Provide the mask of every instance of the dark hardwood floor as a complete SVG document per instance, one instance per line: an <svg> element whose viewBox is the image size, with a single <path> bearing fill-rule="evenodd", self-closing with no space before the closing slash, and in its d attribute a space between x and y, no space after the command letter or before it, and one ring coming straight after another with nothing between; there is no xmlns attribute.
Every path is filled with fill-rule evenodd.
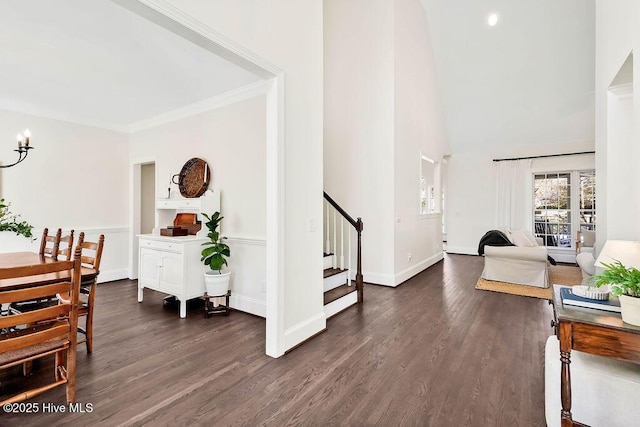
<svg viewBox="0 0 640 427"><path fill-rule="evenodd" d="M78 401L94 405L91 413L39 414L0 414L0 425L32 426L53 425L87 426L144 425L154 426L233 425L466 426L544 426L543 347L550 330L551 309L545 300L474 290L474 286L484 263L481 257L447 255L444 260L395 289L369 285L365 289L365 304L330 318L327 331L277 360L264 355L265 320L235 311L228 317L205 318L194 306L187 319L178 319L177 308L161 306L164 295L145 289L145 302L137 304L135 282L122 281L98 285L93 355L87 355L83 344L78 350ZM2 375L2 397L14 391L25 381L36 381L43 375L51 374L49 361L34 364L34 375L24 380L18 368ZM35 398L35 402L64 402L64 389L60 387Z"/></svg>

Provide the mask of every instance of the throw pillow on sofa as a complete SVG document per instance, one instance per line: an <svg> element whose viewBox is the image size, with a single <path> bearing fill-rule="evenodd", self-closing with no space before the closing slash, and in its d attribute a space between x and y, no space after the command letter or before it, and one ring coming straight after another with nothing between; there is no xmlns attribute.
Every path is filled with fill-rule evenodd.
<svg viewBox="0 0 640 427"><path fill-rule="evenodd" d="M538 246L534 238L530 240L527 234L526 230L517 230L511 232L511 238L514 244L519 247L531 247Z"/></svg>

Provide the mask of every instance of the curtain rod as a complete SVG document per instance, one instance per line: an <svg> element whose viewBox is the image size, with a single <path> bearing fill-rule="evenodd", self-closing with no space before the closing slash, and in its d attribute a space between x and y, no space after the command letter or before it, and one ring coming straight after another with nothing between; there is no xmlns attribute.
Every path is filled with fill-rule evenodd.
<svg viewBox="0 0 640 427"><path fill-rule="evenodd" d="M520 160L527 159L532 159L541 158L554 157L574 155L589 154L595 154L595 151L586 151L582 152L579 152L559 154L543 155L537 156L521 157L515 158L511 158L493 159L493 162L508 161Z"/></svg>

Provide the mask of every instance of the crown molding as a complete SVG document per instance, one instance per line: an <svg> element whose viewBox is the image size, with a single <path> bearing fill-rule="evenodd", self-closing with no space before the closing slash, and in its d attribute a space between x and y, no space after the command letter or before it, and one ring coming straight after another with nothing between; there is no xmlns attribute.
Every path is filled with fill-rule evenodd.
<svg viewBox="0 0 640 427"><path fill-rule="evenodd" d="M250 84L198 102L179 108L133 123L128 126L128 132L131 133L151 128L191 116L199 114L257 96L261 95L266 93L266 82L262 80L255 83Z"/></svg>
<svg viewBox="0 0 640 427"><path fill-rule="evenodd" d="M76 115L66 113L45 108L17 106L6 102L0 101L0 110L29 115L55 120L91 127L128 134L129 132L129 126L110 122L88 119L80 117Z"/></svg>
<svg viewBox="0 0 640 427"><path fill-rule="evenodd" d="M216 96L145 119L126 125L82 118L74 115L42 108L23 108L0 101L0 109L16 113L31 115L91 127L127 134L147 129L226 106L246 99L265 94L267 86L266 81L262 80L233 90L228 91Z"/></svg>
<svg viewBox="0 0 640 427"><path fill-rule="evenodd" d="M618 99L622 99L631 98L633 95L633 83L618 84L620 85L610 86L607 90Z"/></svg>

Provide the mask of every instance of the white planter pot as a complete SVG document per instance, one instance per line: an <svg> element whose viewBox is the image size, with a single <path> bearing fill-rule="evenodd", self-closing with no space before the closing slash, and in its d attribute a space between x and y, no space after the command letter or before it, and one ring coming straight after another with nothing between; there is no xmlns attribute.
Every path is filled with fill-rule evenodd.
<svg viewBox="0 0 640 427"><path fill-rule="evenodd" d="M225 296L229 288L231 272L220 273L217 271L207 271L204 275L206 290L208 296Z"/></svg>
<svg viewBox="0 0 640 427"><path fill-rule="evenodd" d="M633 297L625 295L620 295L621 313L623 321L633 325L640 326L640 298Z"/></svg>

